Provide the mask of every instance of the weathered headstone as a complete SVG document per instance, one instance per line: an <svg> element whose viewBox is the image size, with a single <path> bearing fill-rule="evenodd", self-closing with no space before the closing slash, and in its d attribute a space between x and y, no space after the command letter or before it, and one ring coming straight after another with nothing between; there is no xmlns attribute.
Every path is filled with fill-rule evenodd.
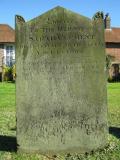
<svg viewBox="0 0 120 160"><path fill-rule="evenodd" d="M27 152L38 152L47 154L48 153L54 154L55 153L66 153L70 152L77 153L85 152L104 147L107 142L107 119L106 86L105 63L104 27L102 18L98 17L93 20L67 10L61 7L57 7L44 14L26 23L21 16L16 16L16 68L17 72L16 87L17 122L17 140L20 150Z"/></svg>

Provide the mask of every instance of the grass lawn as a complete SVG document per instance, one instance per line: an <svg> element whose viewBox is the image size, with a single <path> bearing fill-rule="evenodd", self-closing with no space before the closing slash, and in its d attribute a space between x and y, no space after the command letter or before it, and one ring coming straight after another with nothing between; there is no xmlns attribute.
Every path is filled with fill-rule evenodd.
<svg viewBox="0 0 120 160"><path fill-rule="evenodd" d="M15 128L16 124L15 107L15 84L13 83L0 83L0 160L42 160L42 159L46 160L50 158L37 154L35 155L21 154L16 153L16 132ZM52 158L58 160L58 159L73 160L120 160L120 94L120 83L109 83L108 86L108 118L110 134L108 135L109 145L108 147L102 150L90 154L75 156L69 156L63 157L64 156L59 156L56 158Z"/></svg>

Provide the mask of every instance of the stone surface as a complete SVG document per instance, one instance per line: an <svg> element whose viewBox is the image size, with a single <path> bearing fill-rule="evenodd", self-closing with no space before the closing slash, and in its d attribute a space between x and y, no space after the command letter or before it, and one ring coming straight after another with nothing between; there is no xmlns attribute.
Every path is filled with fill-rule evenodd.
<svg viewBox="0 0 120 160"><path fill-rule="evenodd" d="M104 32L103 20L100 18L93 20L72 12L61 7L57 7L44 14L26 23L21 16L16 16L16 68L17 72L16 87L17 122L17 141L20 150L27 152L38 152L48 154L63 153L67 153L71 152L76 153L80 153L89 151L104 147L107 142L107 135L108 131L107 126L106 79L105 72L105 55Z"/></svg>

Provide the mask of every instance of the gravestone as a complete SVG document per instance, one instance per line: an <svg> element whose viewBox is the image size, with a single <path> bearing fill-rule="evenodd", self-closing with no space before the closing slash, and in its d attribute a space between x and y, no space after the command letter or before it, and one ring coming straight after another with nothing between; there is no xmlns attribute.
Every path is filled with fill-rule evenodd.
<svg viewBox="0 0 120 160"><path fill-rule="evenodd" d="M57 7L30 21L26 22L24 20L21 16L16 16L16 73L17 77L16 80L16 94L17 116L17 136L18 150L26 152L39 152L45 154L68 153L82 153L97 149L106 146L108 129L107 128L107 111L106 92L105 59L104 27L102 18L96 16L93 20L70 11L61 7Z"/></svg>

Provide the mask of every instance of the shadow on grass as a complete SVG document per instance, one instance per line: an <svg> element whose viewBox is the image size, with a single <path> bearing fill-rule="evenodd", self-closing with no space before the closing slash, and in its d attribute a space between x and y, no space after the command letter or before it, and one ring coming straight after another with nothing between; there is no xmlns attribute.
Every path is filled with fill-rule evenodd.
<svg viewBox="0 0 120 160"><path fill-rule="evenodd" d="M0 151L14 152L16 152L17 148L17 146L16 137L6 136L4 136L0 135Z"/></svg>
<svg viewBox="0 0 120 160"><path fill-rule="evenodd" d="M120 128L114 127L109 127L109 133L115 136L115 137L120 139Z"/></svg>

